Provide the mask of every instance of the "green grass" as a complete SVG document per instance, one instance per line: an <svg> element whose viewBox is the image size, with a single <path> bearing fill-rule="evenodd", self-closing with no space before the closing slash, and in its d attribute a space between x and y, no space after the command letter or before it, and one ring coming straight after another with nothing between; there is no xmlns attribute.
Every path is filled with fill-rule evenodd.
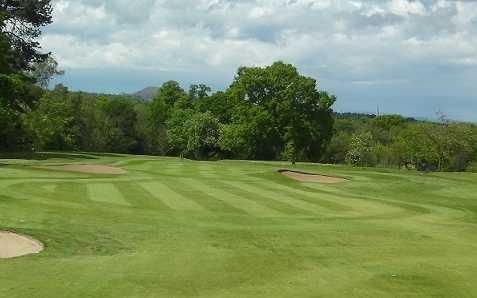
<svg viewBox="0 0 477 298"><path fill-rule="evenodd" d="M226 161L216 162L198 162L168 158L89 154L50 154L24 159L0 159L0 229L33 235L47 246L43 254L8 260L0 260L0 297L388 297L477 297L477 173L436 173L425 175L409 171L362 169L334 166L299 164L294 169L350 178L349 182L332 185L301 183L277 174L278 169L292 166L282 163ZM31 167L55 163L95 163L121 166L129 172L126 176L106 176L48 171Z"/></svg>

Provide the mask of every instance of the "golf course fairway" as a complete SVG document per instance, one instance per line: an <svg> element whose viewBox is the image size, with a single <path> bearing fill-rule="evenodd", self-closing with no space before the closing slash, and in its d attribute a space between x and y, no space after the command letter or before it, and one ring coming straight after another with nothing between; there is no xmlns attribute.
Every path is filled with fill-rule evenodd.
<svg viewBox="0 0 477 298"><path fill-rule="evenodd" d="M52 154L40 154L41 158L0 160L0 231L25 235L43 244L41 253L0 260L0 297L330 297L477 297L477 173L438 173L422 174L407 170L368 169L323 165L236 161L201 162L168 158L106 154ZM343 182L331 184L296 181L279 173L281 168L342 178ZM87 173L85 165L95 170L100 164L119 169L117 173ZM83 165L83 171L69 171L72 165ZM52 165L64 167L57 171Z"/></svg>

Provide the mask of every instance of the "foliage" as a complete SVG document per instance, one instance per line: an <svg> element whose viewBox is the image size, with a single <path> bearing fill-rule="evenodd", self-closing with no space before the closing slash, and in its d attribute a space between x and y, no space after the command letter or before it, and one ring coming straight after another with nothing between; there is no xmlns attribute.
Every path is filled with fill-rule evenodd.
<svg viewBox="0 0 477 298"><path fill-rule="evenodd" d="M469 172L477 173L477 161L473 161L475 162L472 162L467 166L466 171Z"/></svg>
<svg viewBox="0 0 477 298"><path fill-rule="evenodd" d="M35 81L40 87L44 88L48 87L51 80L54 76L60 76L64 74L64 71L58 69L58 62L50 56L43 61L35 63L32 67L32 69L29 74Z"/></svg>
<svg viewBox="0 0 477 298"><path fill-rule="evenodd" d="M201 159L208 158L218 151L219 126L220 127L219 121L209 112L204 113L196 113L184 123L184 130L187 138L186 153L191 155L196 159Z"/></svg>
<svg viewBox="0 0 477 298"><path fill-rule="evenodd" d="M0 7L0 34L2 42L8 44L8 47L2 46L2 51L7 51L8 60L3 69L0 69L0 73L16 73L32 69L32 63L45 61L50 55L39 52L40 47L39 43L36 39L41 35L41 27L52 23L52 8L49 0L40 0L34 1L28 0L26 1L2 1Z"/></svg>
<svg viewBox="0 0 477 298"><path fill-rule="evenodd" d="M125 153L164 153L164 149L154 137L161 132L148 127L149 107L145 104L117 96L110 96L86 94L81 92L70 92L65 86L57 85L54 90L46 93L40 100L37 108L25 116L25 122L33 138L34 146L37 150L64 150L103 151Z"/></svg>
<svg viewBox="0 0 477 298"><path fill-rule="evenodd" d="M371 153L373 149L373 136L368 132L356 135L352 137L349 150L346 157L348 162L354 165L367 166L372 163L372 157Z"/></svg>
<svg viewBox="0 0 477 298"><path fill-rule="evenodd" d="M329 141L332 134L332 125L333 121L331 107L335 101L334 97L317 90L317 85L314 79L300 75L294 66L278 62L265 68L253 67L249 68L243 67L239 69L234 81L227 92L236 106L232 118L232 127L225 130L240 132L242 140L237 144L248 144L259 147L251 151L247 158L264 159L278 159L283 156L286 144L293 143L297 155L303 160L318 160ZM222 143L235 143L222 138ZM253 139L247 141L248 135L253 135ZM232 133L231 136L237 136L237 133ZM255 115L259 119L254 119Z"/></svg>
<svg viewBox="0 0 477 298"><path fill-rule="evenodd" d="M137 115L134 109L134 104L129 99L119 98L118 99L106 101L101 105L101 109L106 119L106 130L105 134L107 147L112 149L111 152L125 153L128 152L137 152L138 144L135 131L137 119Z"/></svg>
<svg viewBox="0 0 477 298"><path fill-rule="evenodd" d="M3 107L0 104L0 151L8 152L19 151L27 151L32 149L31 143L31 139L26 130L24 122L21 115Z"/></svg>
<svg viewBox="0 0 477 298"><path fill-rule="evenodd" d="M376 117L370 116L359 116L355 114L340 114L336 116L335 133L324 157L323 161L335 163L342 163L347 162L358 166L404 167L426 171L432 170L447 171L463 171L477 158L477 128L474 124L460 123L455 123L445 120L437 123L420 121L395 115L389 115Z"/></svg>
<svg viewBox="0 0 477 298"><path fill-rule="evenodd" d="M297 159L296 145L295 145L293 141L289 141L285 146L285 148L283 154L283 158L289 161L294 165L296 163Z"/></svg>
<svg viewBox="0 0 477 298"><path fill-rule="evenodd" d="M38 81L29 72L33 70L36 63L41 63L49 59L49 54L41 53L39 44L37 40L41 33L41 27L51 23L52 15L50 0L41 0L37 1L0 1L0 122L4 122L0 127L0 136L2 140L0 144L0 150L8 150L29 149L31 141L28 136L22 114L31 110L42 95L42 90L34 84ZM50 58L50 62L55 61Z"/></svg>
<svg viewBox="0 0 477 298"><path fill-rule="evenodd" d="M67 99L67 89L63 87L59 86L48 96L42 97L36 109L27 115L26 122L34 137L33 140L36 148L46 150L72 150L77 149L77 145L75 141L77 137L81 132L74 122L74 117L75 111L71 101Z"/></svg>
<svg viewBox="0 0 477 298"><path fill-rule="evenodd" d="M181 109L176 109L173 113L167 123L168 130L167 131L168 141L170 145L170 153L182 156L187 153L187 147L188 143L187 134L185 123L194 115L194 111L190 109L183 110Z"/></svg>

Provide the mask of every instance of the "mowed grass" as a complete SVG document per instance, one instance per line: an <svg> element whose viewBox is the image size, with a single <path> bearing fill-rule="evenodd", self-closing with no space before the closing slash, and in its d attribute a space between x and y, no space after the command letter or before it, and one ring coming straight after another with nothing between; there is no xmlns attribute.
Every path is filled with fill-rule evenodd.
<svg viewBox="0 0 477 298"><path fill-rule="evenodd" d="M0 260L0 297L477 297L477 175L462 173L436 173L424 175L409 171L360 169L335 166L299 164L294 169L349 178L348 182L331 185L296 182L276 173L279 168L293 168L285 163L232 161L200 162L178 159L115 155L73 154L58 154L35 160L0 160L0 229L33 235L47 246L43 254L8 260ZM58 172L38 169L34 166L55 163L82 163L115 165L127 169L128 175L114 176Z"/></svg>

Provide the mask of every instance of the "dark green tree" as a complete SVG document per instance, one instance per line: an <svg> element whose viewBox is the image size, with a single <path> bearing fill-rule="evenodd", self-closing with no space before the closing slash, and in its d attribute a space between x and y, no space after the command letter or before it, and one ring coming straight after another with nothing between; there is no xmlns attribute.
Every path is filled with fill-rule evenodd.
<svg viewBox="0 0 477 298"><path fill-rule="evenodd" d="M75 116L79 111L74 107L73 103L70 99L68 89L61 85L57 85L53 91L44 95L40 100L37 108L26 116L25 120L33 137L35 149L40 150L74 150L78 149L78 140L81 132L79 127L75 124Z"/></svg>
<svg viewBox="0 0 477 298"><path fill-rule="evenodd" d="M172 112L171 116L167 122L167 130L168 142L170 146L169 153L178 155L183 156L187 154L187 150L188 140L186 128L185 123L194 115L194 111L191 109L177 109Z"/></svg>
<svg viewBox="0 0 477 298"><path fill-rule="evenodd" d="M317 82L313 79L300 75L294 66L278 62L266 68L254 67L250 68L244 67L240 68L231 87L226 91L236 105L234 113L243 113L244 106L250 109L257 107L269 115L268 131L266 136L255 135L260 138L252 142L263 148L256 148L251 151L257 154L251 158L270 159L276 159L283 158L286 144L293 144L296 159L318 161L332 136L333 120L331 108L337 98L326 93L317 91ZM236 127L241 125L248 127L251 120L246 117L235 116L232 124ZM253 135L255 131L249 131L248 134ZM223 137L221 143L226 143Z"/></svg>
<svg viewBox="0 0 477 298"><path fill-rule="evenodd" d="M219 150L218 142L220 125L218 120L209 112L204 113L196 113L184 123L184 128L185 138L187 139L186 150L186 154L193 156L196 159L208 159L215 155Z"/></svg>
<svg viewBox="0 0 477 298"><path fill-rule="evenodd" d="M52 22L52 8L49 0L29 0L11 1L4 0L0 2L0 27L2 40L8 44L7 51L7 65L6 69L1 69L1 73L15 73L31 69L33 62L40 62L45 61L50 54L40 53L40 46L37 40L41 33L41 28Z"/></svg>
<svg viewBox="0 0 477 298"><path fill-rule="evenodd" d="M105 102L101 107L103 113L106 120L105 134L109 151L120 153L140 153L140 151L136 134L136 130L137 114L134 108L134 104L130 100L123 98L117 98Z"/></svg>
<svg viewBox="0 0 477 298"><path fill-rule="evenodd" d="M50 1L40 0L33 0L11 1L1 0L0 6L0 122L8 122L8 125L0 126L0 150L11 150L28 149L29 146L25 140L26 133L20 115L32 109L42 94L41 89L35 86L35 79L26 73L33 70L35 63L43 62L49 57L49 53L41 53L39 44L37 40L41 33L41 27L51 23L52 19L52 13Z"/></svg>

